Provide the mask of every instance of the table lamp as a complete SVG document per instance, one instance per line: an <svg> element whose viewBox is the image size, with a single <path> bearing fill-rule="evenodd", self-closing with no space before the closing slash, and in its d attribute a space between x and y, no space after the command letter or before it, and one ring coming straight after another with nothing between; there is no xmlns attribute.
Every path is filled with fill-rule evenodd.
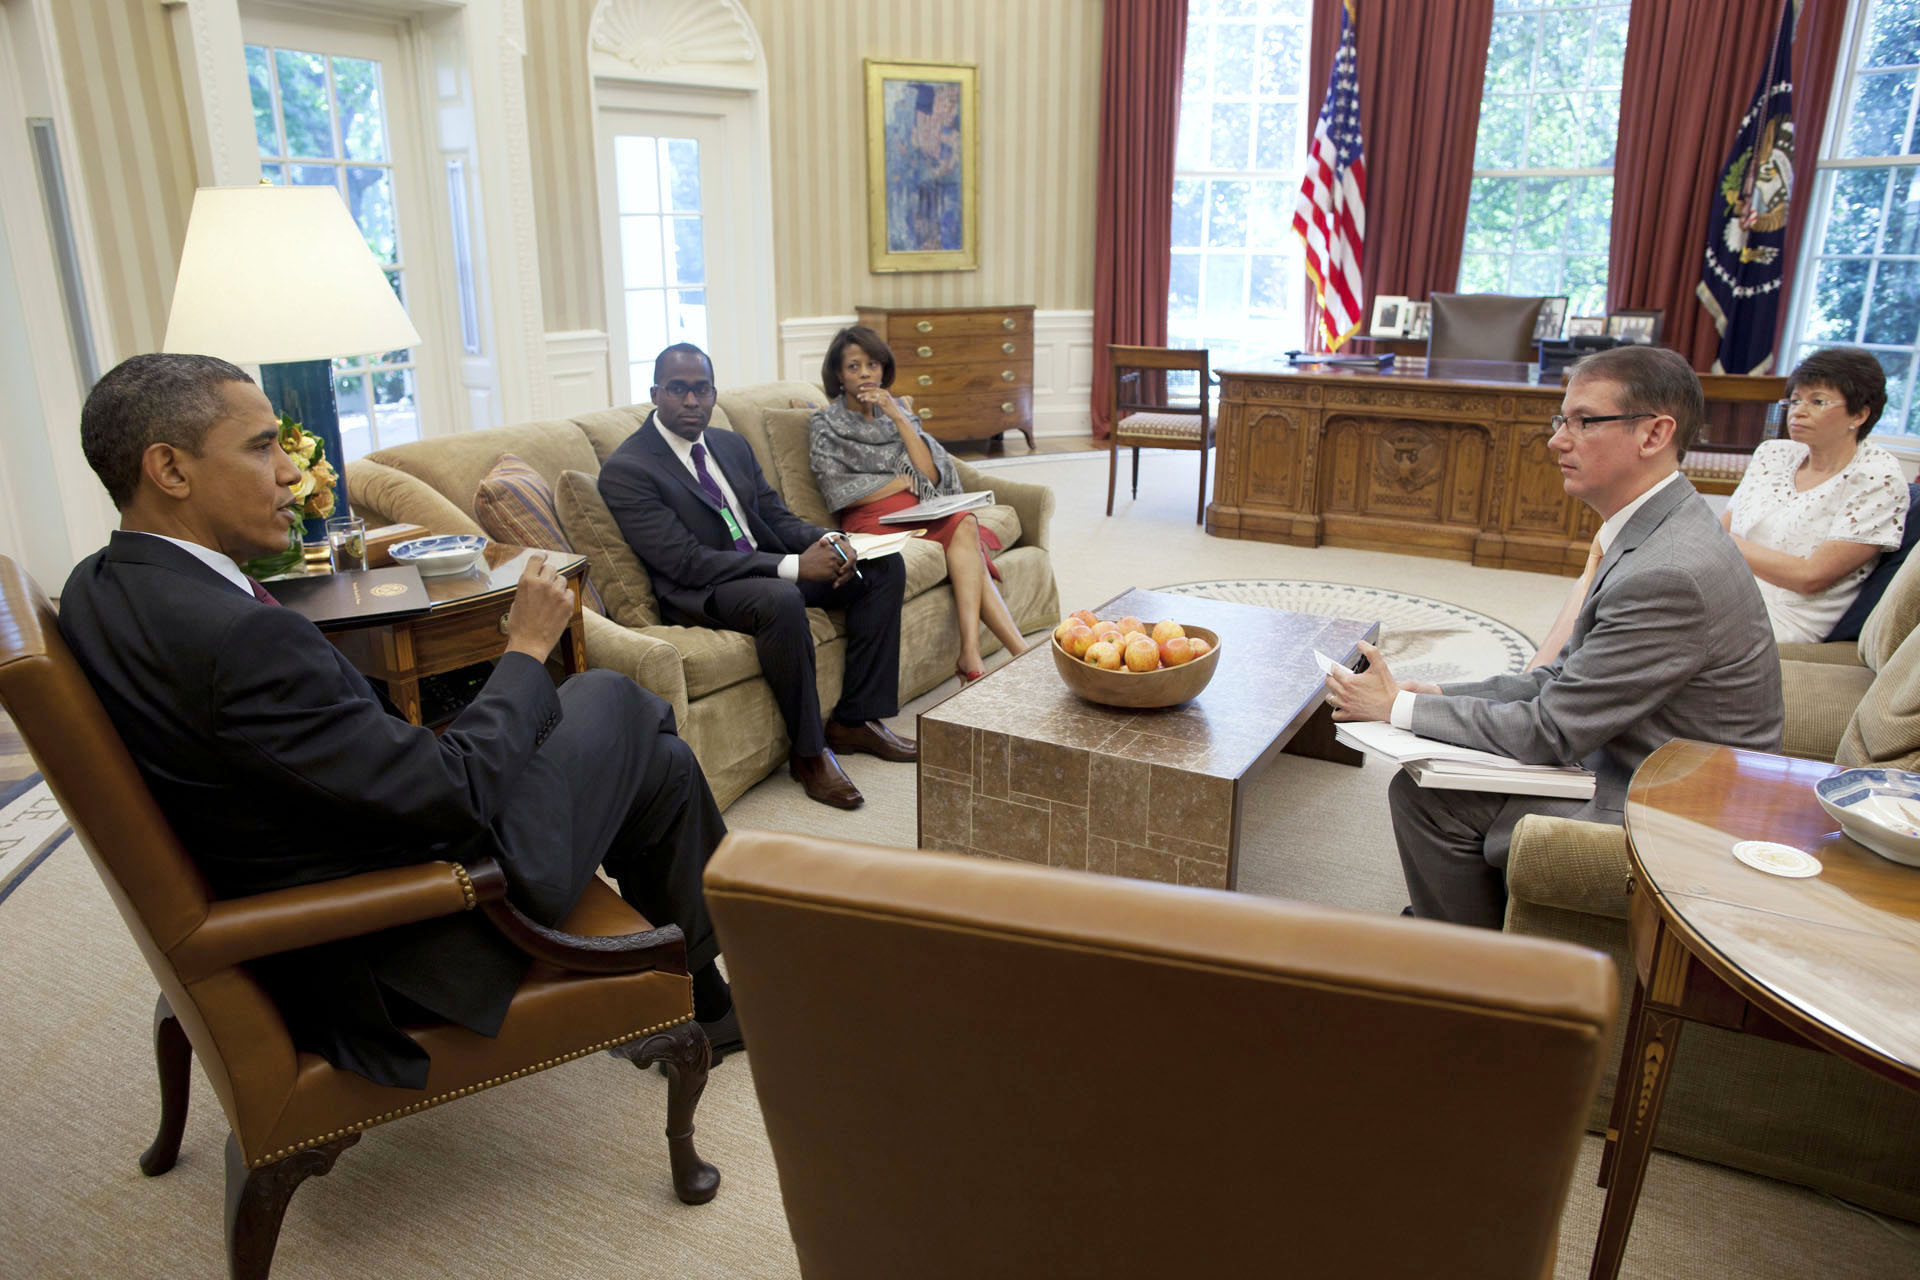
<svg viewBox="0 0 1920 1280"><path fill-rule="evenodd" d="M327 457L342 475L334 514L347 515L345 467L332 375L332 359L417 346L421 339L335 188L264 185L197 190L170 309L164 351L215 356L237 364L261 366L261 388L275 408L323 440ZM307 537L324 537L324 521L309 519Z"/></svg>

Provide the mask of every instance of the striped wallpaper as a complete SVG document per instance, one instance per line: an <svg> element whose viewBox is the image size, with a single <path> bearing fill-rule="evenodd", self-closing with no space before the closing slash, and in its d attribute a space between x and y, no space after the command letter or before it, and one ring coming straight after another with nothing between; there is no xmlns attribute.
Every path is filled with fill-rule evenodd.
<svg viewBox="0 0 1920 1280"><path fill-rule="evenodd" d="M169 21L158 0L64 0L50 7L75 135L63 142L62 165L70 187L85 191L97 242L107 314L94 318L95 343L104 368L127 356L160 348L196 182L193 147Z"/></svg>
<svg viewBox="0 0 1920 1280"><path fill-rule="evenodd" d="M776 316L783 318L850 313L858 303L891 306L1031 303L1042 309L1091 309L1102 2L1096 0L740 0L767 52L775 191ZM971 62L978 66L981 107L981 266L977 271L875 275L867 270L864 58ZM593 0L526 0L529 38L527 93L533 148L546 324L550 330L605 328L586 61Z"/></svg>

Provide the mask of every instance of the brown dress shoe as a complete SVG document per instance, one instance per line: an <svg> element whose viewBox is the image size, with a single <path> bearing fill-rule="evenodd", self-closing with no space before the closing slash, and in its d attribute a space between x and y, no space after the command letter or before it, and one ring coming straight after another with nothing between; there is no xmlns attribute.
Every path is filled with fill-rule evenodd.
<svg viewBox="0 0 1920 1280"><path fill-rule="evenodd" d="M823 728L827 744L835 750L850 753L863 752L891 762L912 763L917 761L917 742L897 735L880 722L871 720L855 725L829 720Z"/></svg>
<svg viewBox="0 0 1920 1280"><path fill-rule="evenodd" d="M801 784L809 798L818 802L849 810L859 807L865 799L840 766L831 749L814 756L790 755L790 775Z"/></svg>

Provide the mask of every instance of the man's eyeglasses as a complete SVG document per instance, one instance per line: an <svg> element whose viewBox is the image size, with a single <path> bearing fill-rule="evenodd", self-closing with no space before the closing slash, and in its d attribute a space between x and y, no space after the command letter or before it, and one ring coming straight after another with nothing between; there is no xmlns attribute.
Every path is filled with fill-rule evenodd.
<svg viewBox="0 0 1920 1280"><path fill-rule="evenodd" d="M1844 404L1844 400L1817 396L1803 398L1793 397L1778 402L1781 408L1789 413L1804 408L1818 413L1830 407Z"/></svg>
<svg viewBox="0 0 1920 1280"><path fill-rule="evenodd" d="M670 398L683 400L690 396L702 399L712 397L715 393L715 386L709 382L688 383L676 380L669 382L662 388Z"/></svg>
<svg viewBox="0 0 1920 1280"><path fill-rule="evenodd" d="M1582 437L1593 427L1608 423L1644 419L1659 416L1652 413L1637 413L1591 416L1555 414L1550 420L1552 432L1556 434L1564 428L1577 437Z"/></svg>

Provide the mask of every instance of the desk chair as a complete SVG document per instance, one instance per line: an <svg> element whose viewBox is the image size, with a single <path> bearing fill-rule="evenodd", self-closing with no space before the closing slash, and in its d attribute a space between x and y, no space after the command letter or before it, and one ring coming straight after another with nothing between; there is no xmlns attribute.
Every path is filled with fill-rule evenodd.
<svg viewBox="0 0 1920 1280"><path fill-rule="evenodd" d="M598 880L558 931L544 928L507 903L505 874L491 858L464 867L440 860L218 902L167 822L62 636L48 600L16 564L0 556L0 705L13 720L144 955L161 990L154 1025L162 1111L158 1136L139 1161L144 1173L156 1177L174 1166L188 1113L190 1060L196 1053L231 1126L226 1149L226 1224L230 1275L238 1280L267 1277L287 1202L306 1177L325 1174L364 1130L604 1049L644 1067L659 1060L669 1068L668 1141L675 1191L688 1204L712 1200L720 1175L694 1149L692 1117L706 1080L710 1049L693 1016L683 937L676 925L655 929ZM447 1024L408 1028L432 1059L425 1090L382 1087L296 1048L280 1013L246 966L250 960L477 908L535 960L494 1039Z"/></svg>
<svg viewBox="0 0 1920 1280"><path fill-rule="evenodd" d="M1203 522L1207 488L1207 452L1214 439L1214 421L1209 407L1210 382L1207 351L1120 345L1108 345L1111 369L1109 490L1106 514L1112 516L1119 448L1133 448L1132 495L1137 499L1141 447L1200 451L1200 473L1196 523ZM1198 373L1198 408L1167 405L1166 371L1194 371Z"/></svg>
<svg viewBox="0 0 1920 1280"><path fill-rule="evenodd" d="M1533 334L1544 298L1493 294L1435 293L1431 295L1431 326L1427 358L1520 362L1531 362L1537 357Z"/></svg>
<svg viewBox="0 0 1920 1280"><path fill-rule="evenodd" d="M1611 965L1588 950L1444 925L980 858L735 831L711 860L704 881L743 1022L752 1035L754 1076L803 1276L847 1280L986 1276L1450 1276L1513 1280L1551 1275L1557 1230L1617 1002Z"/></svg>

